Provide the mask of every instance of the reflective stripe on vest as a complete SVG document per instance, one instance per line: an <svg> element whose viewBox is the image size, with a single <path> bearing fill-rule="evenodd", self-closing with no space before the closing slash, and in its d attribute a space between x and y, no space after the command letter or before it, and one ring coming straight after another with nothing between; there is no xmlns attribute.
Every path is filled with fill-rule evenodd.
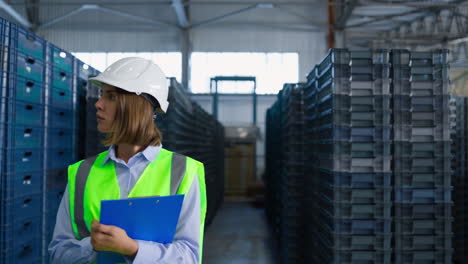
<svg viewBox="0 0 468 264"><path fill-rule="evenodd" d="M70 215L74 234L77 239L81 239L90 235L90 227L92 219L99 219L100 209L100 201L107 199L120 199L120 189L117 179L113 162L109 162L103 165L102 164L107 154L107 151L93 157L76 163L68 167L68 184L70 199ZM206 202L206 191L204 177L204 167L202 163L188 157L163 149L162 148L156 159L148 165L130 192L128 197L155 196L163 196L171 194L187 194L193 181L193 176L198 175L200 194L200 213L201 213L199 250L200 264L202 254L204 223L207 205Z"/></svg>

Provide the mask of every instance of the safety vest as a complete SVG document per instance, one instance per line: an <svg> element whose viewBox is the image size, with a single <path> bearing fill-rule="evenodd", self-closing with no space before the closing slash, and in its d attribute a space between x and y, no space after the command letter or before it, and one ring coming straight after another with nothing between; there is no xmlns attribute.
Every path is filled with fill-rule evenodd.
<svg viewBox="0 0 468 264"><path fill-rule="evenodd" d="M70 207L70 214L73 231L77 240L90 236L91 225L92 219L100 219L100 206L102 200L120 199L120 189L116 175L115 166L113 162L109 162L103 163L107 155L108 150L93 157L78 162L68 167L68 183ZM155 160L148 164L148 165L130 192L128 196L130 198L149 196L162 196L178 194L187 194L190 189L195 175L198 175L200 194L200 218L199 262L201 263L203 248L203 242L204 226L207 204L204 171L204 167L202 163L191 158L161 148L161 149Z"/></svg>

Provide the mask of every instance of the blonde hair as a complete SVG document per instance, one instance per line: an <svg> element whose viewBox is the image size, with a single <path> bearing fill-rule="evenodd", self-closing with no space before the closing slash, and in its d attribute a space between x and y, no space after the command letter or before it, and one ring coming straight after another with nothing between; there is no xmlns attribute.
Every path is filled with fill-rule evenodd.
<svg viewBox="0 0 468 264"><path fill-rule="evenodd" d="M116 88L117 96L117 104L115 118L110 131L106 136L102 143L107 146L124 143L128 144L146 146L156 146L162 143L162 135L160 131L156 126L153 119L154 112L152 106L144 97Z"/></svg>

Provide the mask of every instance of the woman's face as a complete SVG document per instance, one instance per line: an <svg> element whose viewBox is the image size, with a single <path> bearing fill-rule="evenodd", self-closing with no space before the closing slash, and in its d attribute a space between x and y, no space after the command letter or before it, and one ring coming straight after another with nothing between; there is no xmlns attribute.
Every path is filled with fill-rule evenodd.
<svg viewBox="0 0 468 264"><path fill-rule="evenodd" d="M98 131L105 133L110 132L115 116L117 104L117 94L116 89L112 86L103 83L101 94L99 99L96 103L95 106L97 110L96 114L98 125L97 127Z"/></svg>

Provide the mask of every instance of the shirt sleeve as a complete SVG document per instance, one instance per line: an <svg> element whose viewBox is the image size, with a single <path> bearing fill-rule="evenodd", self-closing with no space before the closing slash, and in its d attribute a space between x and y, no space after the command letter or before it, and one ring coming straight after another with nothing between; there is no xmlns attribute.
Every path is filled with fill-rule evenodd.
<svg viewBox="0 0 468 264"><path fill-rule="evenodd" d="M137 240L139 248L137 253L133 260L127 257L126 259L127 263L140 264L149 264L153 263L164 264L173 264L182 263L186 264L195 263L199 263L199 251L200 229L200 223L201 219L200 214L200 195L198 177L199 176L195 175L193 182L188 193L185 195L173 243L164 244L148 241Z"/></svg>
<svg viewBox="0 0 468 264"><path fill-rule="evenodd" d="M52 239L48 247L50 258L50 263L54 264L65 263L69 264L76 263L92 263L96 258L96 251L94 251L90 241L90 237L86 237L81 240L75 238L71 224L69 206L69 202L68 185L67 185L57 213L56 222Z"/></svg>

